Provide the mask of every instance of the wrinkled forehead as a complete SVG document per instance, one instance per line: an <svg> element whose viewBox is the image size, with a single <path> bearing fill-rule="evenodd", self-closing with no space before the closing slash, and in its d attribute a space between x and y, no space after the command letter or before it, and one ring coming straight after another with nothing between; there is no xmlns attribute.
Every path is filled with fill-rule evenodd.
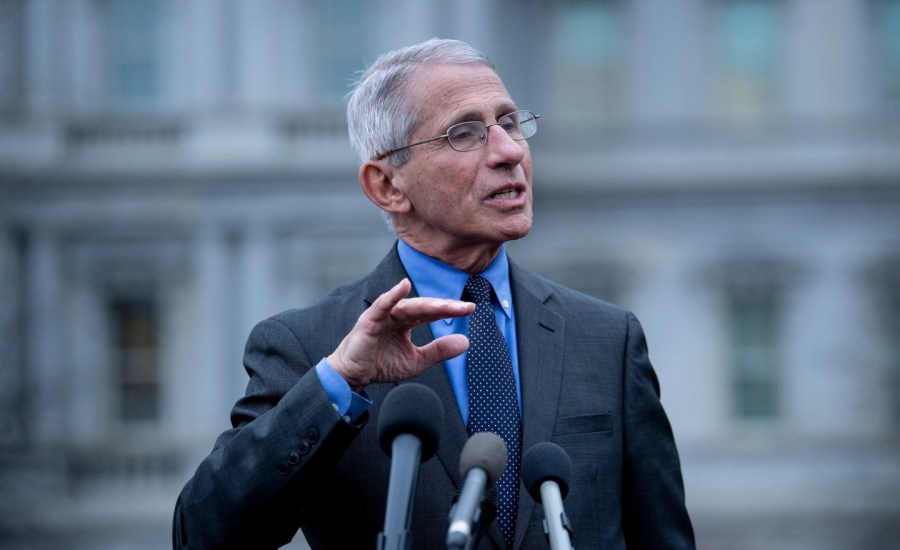
<svg viewBox="0 0 900 550"><path fill-rule="evenodd" d="M506 88L497 73L487 65L477 64L441 64L418 68L414 74L407 92L411 105L417 112L420 125L426 126L433 122L439 125L450 124L467 120L480 120L489 121L516 108Z"/></svg>

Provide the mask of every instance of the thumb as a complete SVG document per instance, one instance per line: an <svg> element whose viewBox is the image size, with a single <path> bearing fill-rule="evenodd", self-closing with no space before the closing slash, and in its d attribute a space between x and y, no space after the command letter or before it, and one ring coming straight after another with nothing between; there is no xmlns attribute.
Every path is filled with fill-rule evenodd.
<svg viewBox="0 0 900 550"><path fill-rule="evenodd" d="M420 353L423 361L429 366L458 356L467 351L469 347L469 342L467 337L461 334L452 334L443 336L420 348Z"/></svg>

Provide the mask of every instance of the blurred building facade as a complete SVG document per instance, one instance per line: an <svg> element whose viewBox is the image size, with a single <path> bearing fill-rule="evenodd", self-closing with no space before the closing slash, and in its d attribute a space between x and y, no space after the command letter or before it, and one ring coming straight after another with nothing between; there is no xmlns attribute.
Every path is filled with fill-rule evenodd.
<svg viewBox="0 0 900 550"><path fill-rule="evenodd" d="M0 0L0 513L0 545L11 547L166 548L171 514L179 489L228 423L228 411L246 383L240 358L252 324L282 309L307 304L327 289L366 273L386 252L394 239L356 186L356 163L347 144L343 98L355 74L385 50L437 36L465 39L492 57L518 105L542 114L538 134L530 140L535 166L535 226L530 237L510 245L511 258L540 273L635 311L644 325L684 465L688 503L702 548L889 548L900 536L900 171L900 0L322 0Z"/></svg>

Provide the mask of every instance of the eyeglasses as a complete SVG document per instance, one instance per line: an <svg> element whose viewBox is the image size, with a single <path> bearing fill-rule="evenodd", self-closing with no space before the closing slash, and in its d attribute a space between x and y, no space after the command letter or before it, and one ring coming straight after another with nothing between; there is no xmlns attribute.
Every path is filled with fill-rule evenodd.
<svg viewBox="0 0 900 550"><path fill-rule="evenodd" d="M462 122L449 127L445 134L414 143L379 154L372 160L382 160L395 153L415 146L446 138L450 146L455 150L461 152L473 151L485 146L488 139L488 128L498 125L507 132L510 137L515 140L525 140L535 135L537 127L536 120L541 116L530 111L520 110L502 116L493 124L486 124L480 121Z"/></svg>

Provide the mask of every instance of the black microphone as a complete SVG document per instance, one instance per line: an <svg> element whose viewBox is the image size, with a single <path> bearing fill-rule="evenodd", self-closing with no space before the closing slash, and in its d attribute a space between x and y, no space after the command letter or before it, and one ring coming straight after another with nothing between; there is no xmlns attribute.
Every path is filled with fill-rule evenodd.
<svg viewBox="0 0 900 550"><path fill-rule="evenodd" d="M553 550L572 550L572 534L570 525L564 511L562 502L568 492L569 480L571 476L571 461L566 451L552 442L541 442L531 447L523 457L521 465L521 475L523 483L532 498L543 505L545 512L544 529Z"/></svg>
<svg viewBox="0 0 900 550"><path fill-rule="evenodd" d="M379 415L377 434L381 448L392 459L384 524L384 530L378 535L377 546L378 550L406 550L412 547L412 534L410 530L413 503L418 475L419 464L431 458L437 450L441 432L444 413L441 400L433 390L418 383L406 383L395 388L386 396Z"/></svg>
<svg viewBox="0 0 900 550"><path fill-rule="evenodd" d="M473 547L476 538L473 531L479 531L480 519L488 519L481 517L482 498L486 490L503 474L507 460L507 447L501 437L491 432L479 432L472 435L463 448L460 459L460 473L464 480L463 486L457 503L451 510L449 527L446 542L447 549L460 550ZM493 515L496 515L496 503L494 503Z"/></svg>

